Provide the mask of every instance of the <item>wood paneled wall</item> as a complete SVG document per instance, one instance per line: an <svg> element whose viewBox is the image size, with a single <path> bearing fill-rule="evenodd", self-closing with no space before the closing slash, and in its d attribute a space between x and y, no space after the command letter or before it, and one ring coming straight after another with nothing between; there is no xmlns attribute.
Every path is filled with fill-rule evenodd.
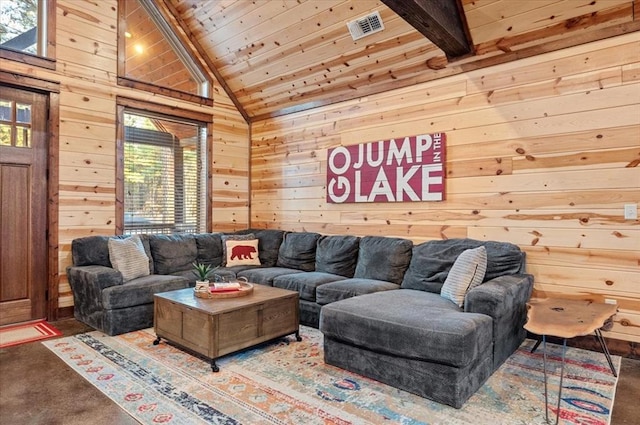
<svg viewBox="0 0 640 425"><path fill-rule="evenodd" d="M66 267L71 264L70 243L75 238L92 235L112 235L115 231L116 99L117 95L212 114L214 131L212 164L214 201L213 208L213 228L221 231L248 227L248 169L249 127L218 83L214 82L214 108L204 107L117 85L117 0L84 2L57 0L56 29L56 70L51 71L0 59L0 67L5 70L61 83L60 106L59 222L57 230L59 235L59 308L73 307L73 299L65 273Z"/></svg>
<svg viewBox="0 0 640 425"><path fill-rule="evenodd" d="M214 114L213 223L215 230L233 230L249 226L316 231L327 234L383 235L406 237L418 242L433 239L461 237L513 241L528 253L528 271L535 275L535 295L617 300L621 308L609 337L640 342L640 221L623 219L623 205L640 201L640 34L631 34L415 86L308 111L253 123L250 147L248 126L216 81L212 109L117 85L117 24L116 1L84 2L57 0L57 64L54 71L0 59L1 69L61 83L60 104L59 224L59 308L74 305L64 269L71 264L70 245L73 238L100 234L109 235L115 232L115 173L116 95ZM327 148L427 132L447 133L447 200L436 203L360 204L338 205L325 202L326 156ZM251 218L247 212L251 193Z"/></svg>
<svg viewBox="0 0 640 425"><path fill-rule="evenodd" d="M634 33L352 101L253 123L251 169L251 225L255 227L315 231L325 234L385 235L409 238L418 243L426 240L463 237L514 242L528 253L528 272L535 276L535 296L617 301L620 309L613 329L606 336L640 343L640 220L624 220L623 204L640 202L640 34ZM433 132L447 133L446 201L428 203L328 204L325 200L327 150L332 147Z"/></svg>

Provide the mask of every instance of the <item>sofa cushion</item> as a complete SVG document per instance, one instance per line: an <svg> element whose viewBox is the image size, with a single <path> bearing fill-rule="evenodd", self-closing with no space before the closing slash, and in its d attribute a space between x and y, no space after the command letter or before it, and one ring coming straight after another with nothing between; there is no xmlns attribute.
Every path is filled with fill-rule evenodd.
<svg viewBox="0 0 640 425"><path fill-rule="evenodd" d="M316 300L316 290L318 286L328 283L347 279L346 277L338 275L316 271L317 272L307 272L283 275L277 277L273 279L273 286L299 292L299 299L315 302Z"/></svg>
<svg viewBox="0 0 640 425"><path fill-rule="evenodd" d="M209 280L212 281L227 281L232 280L236 278L238 273L245 270L249 270L251 269L258 268L261 266L243 265L237 265L239 266L224 267L220 267L215 270L212 274Z"/></svg>
<svg viewBox="0 0 640 425"><path fill-rule="evenodd" d="M170 276L177 276L185 278L188 282L188 286L195 286L196 281L199 280L193 272L192 270L183 270L185 271L181 271L175 272L170 274ZM213 276L212 274L209 278L210 281L213 281Z"/></svg>
<svg viewBox="0 0 640 425"><path fill-rule="evenodd" d="M80 266L99 265L107 267L112 267L109 257L108 243L109 237L103 236L87 236L89 237L78 238L74 239L71 244L72 252L72 260L74 266Z"/></svg>
<svg viewBox="0 0 640 425"><path fill-rule="evenodd" d="M441 290L441 296L452 301L460 307L463 307L465 295L468 291L482 283L486 271L487 261L486 250L484 246L463 251L457 258L448 274Z"/></svg>
<svg viewBox="0 0 640 425"><path fill-rule="evenodd" d="M221 266L223 258L222 235L221 233L202 233L200 234L195 234L194 236L197 248L197 262L201 264L211 265L211 266L216 267Z"/></svg>
<svg viewBox="0 0 640 425"><path fill-rule="evenodd" d="M394 290L399 288L399 285L386 281L372 279L353 278L324 284L316 288L316 303L323 305L353 297L374 292Z"/></svg>
<svg viewBox="0 0 640 425"><path fill-rule="evenodd" d="M150 275L149 264L149 258L146 253L140 237L137 234L127 238L110 238L108 242L109 257L113 268L117 270L122 274L123 282L127 282L135 278Z"/></svg>
<svg viewBox="0 0 640 425"><path fill-rule="evenodd" d="M273 286L273 281L276 277L289 274L295 274L300 273L300 270L280 267L275 267L263 268L257 267L237 272L237 277L242 277L246 278L248 282L253 283L271 286Z"/></svg>
<svg viewBox="0 0 640 425"><path fill-rule="evenodd" d="M499 276L524 272L524 261L525 255L517 245L505 242L483 241L465 238L428 241L414 246L411 262L402 282L402 289L416 289L430 292L439 293L446 278L457 257L465 250L484 246L487 252L487 269L485 274L484 281L491 280Z"/></svg>
<svg viewBox="0 0 640 425"><path fill-rule="evenodd" d="M261 264L266 267L272 267L276 265L278 257L279 250L282 243L285 231L273 229L253 229L252 232L259 241L259 255Z"/></svg>
<svg viewBox="0 0 640 425"><path fill-rule="evenodd" d="M323 236L318 239L316 255L316 271L352 278L354 275L358 257L359 241L360 238L355 236L341 236L334 235L330 236Z"/></svg>
<svg viewBox="0 0 640 425"><path fill-rule="evenodd" d="M197 245L194 236L190 234L175 234L167 235L158 234L150 236L150 245L156 272L158 274L170 274L179 271L188 270L192 268L198 254Z"/></svg>
<svg viewBox="0 0 640 425"><path fill-rule="evenodd" d="M320 236L318 233L306 232L291 232L284 235L283 241L279 249L278 258L276 265L279 267L294 269L305 271L315 271L315 262L317 242Z"/></svg>
<svg viewBox="0 0 640 425"><path fill-rule="evenodd" d="M320 319L320 329L324 335L354 346L364 347L372 351L459 367L463 367L471 363L492 345L492 319L484 314L466 313L454 304L436 294L420 291L403 289L395 291L378 292L344 300L323 306Z"/></svg>
<svg viewBox="0 0 640 425"><path fill-rule="evenodd" d="M169 291L188 287L188 280L182 277L167 275L149 275L132 280L122 285L113 286L102 290L102 304L105 309L119 309L146 304L153 303L153 295L156 293Z"/></svg>
<svg viewBox="0 0 640 425"><path fill-rule="evenodd" d="M261 264L258 252L259 239L251 239L249 240L224 240L226 255L226 267L230 267L242 265L254 265L259 266Z"/></svg>
<svg viewBox="0 0 640 425"><path fill-rule="evenodd" d="M411 259L412 249L413 243L409 240L398 238L383 237L373 236L367 236L360 239L358 259L354 277L359 278L379 280L400 284Z"/></svg>

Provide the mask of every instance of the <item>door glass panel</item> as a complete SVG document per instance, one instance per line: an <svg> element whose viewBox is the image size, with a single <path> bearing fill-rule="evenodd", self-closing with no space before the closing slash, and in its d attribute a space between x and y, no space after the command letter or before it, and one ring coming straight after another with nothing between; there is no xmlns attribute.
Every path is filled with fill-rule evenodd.
<svg viewBox="0 0 640 425"><path fill-rule="evenodd" d="M31 105L18 103L16 105L17 112L16 117L16 122L23 123L31 123Z"/></svg>
<svg viewBox="0 0 640 425"><path fill-rule="evenodd" d="M7 146L11 146L11 131L12 127L9 125L4 124L0 124L0 145Z"/></svg>
<svg viewBox="0 0 640 425"><path fill-rule="evenodd" d="M0 145L7 146L11 146L28 148L31 147L32 105L30 104L16 102L0 99Z"/></svg>
<svg viewBox="0 0 640 425"><path fill-rule="evenodd" d="M31 140L30 134L31 132L29 128L23 127L18 126L17 128L16 126L16 147L30 147L30 138Z"/></svg>
<svg viewBox="0 0 640 425"><path fill-rule="evenodd" d="M11 121L11 109L12 105L11 101L0 99L0 120L5 121Z"/></svg>

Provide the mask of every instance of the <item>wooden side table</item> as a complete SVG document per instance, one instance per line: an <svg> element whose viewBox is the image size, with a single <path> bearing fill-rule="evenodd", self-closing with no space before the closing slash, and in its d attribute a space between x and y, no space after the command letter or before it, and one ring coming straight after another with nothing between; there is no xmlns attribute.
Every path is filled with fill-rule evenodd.
<svg viewBox="0 0 640 425"><path fill-rule="evenodd" d="M523 326L528 331L542 336L545 391L545 416L548 423L548 401L546 363L546 335L563 338L562 362L555 424L558 424L561 397L563 381L567 339L590 334L594 332L602 348L614 376L618 377L610 354L600 330L608 319L617 313L617 305L613 304L598 303L582 300L554 299L546 299L542 300L531 300L527 305L527 323Z"/></svg>

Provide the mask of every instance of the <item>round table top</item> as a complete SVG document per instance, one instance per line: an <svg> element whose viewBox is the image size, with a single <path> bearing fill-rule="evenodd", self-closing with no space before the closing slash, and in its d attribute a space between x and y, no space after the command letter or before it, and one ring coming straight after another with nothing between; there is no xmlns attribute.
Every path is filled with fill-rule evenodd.
<svg viewBox="0 0 640 425"><path fill-rule="evenodd" d="M617 313L617 304L598 303L586 300L552 299L543 299L541 300L531 300L527 305L527 322L523 328L535 334L553 336L563 338L570 338L587 335L602 327L609 318Z"/></svg>

